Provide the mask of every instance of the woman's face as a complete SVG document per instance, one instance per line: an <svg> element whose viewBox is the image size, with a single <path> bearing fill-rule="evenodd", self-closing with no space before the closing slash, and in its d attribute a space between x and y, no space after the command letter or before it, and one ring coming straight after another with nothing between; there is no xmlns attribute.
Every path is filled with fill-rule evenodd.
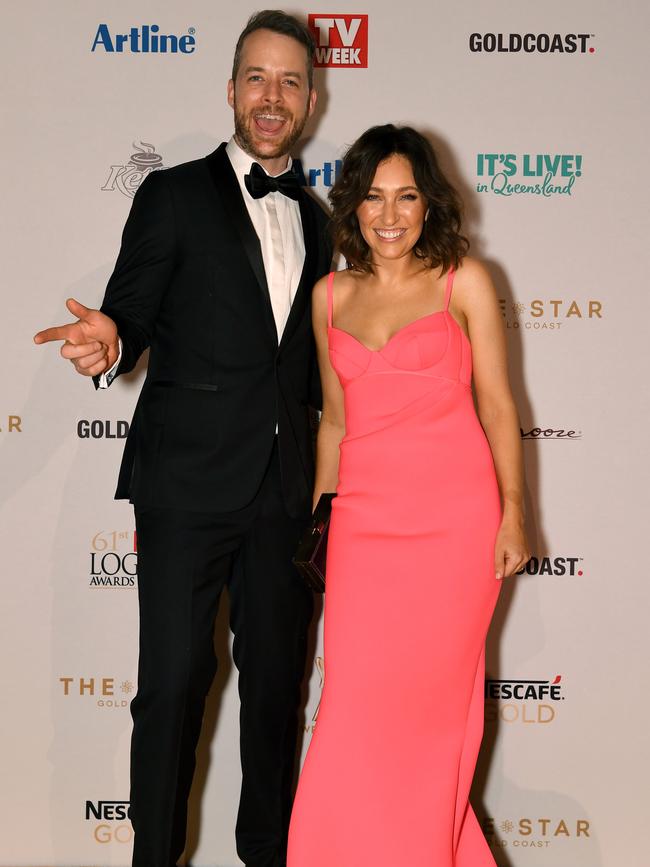
<svg viewBox="0 0 650 867"><path fill-rule="evenodd" d="M365 199L359 206L356 212L361 232L371 251L373 262L382 259L395 260L410 254L421 235L426 213L426 201L416 185L410 160L401 155L395 154L378 165L372 184Z"/></svg>

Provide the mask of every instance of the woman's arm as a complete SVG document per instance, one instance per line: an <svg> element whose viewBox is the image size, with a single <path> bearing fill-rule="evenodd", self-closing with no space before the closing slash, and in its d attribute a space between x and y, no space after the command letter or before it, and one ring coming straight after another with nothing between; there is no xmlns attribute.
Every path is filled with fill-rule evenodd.
<svg viewBox="0 0 650 867"><path fill-rule="evenodd" d="M321 494L335 491L338 481L339 453L339 444L345 433L345 425L343 391L337 376L330 363L328 348L327 319L327 277L323 277L314 287L312 301L312 320L315 337L323 397L323 406L317 438L316 455L316 472L313 505L315 507Z"/></svg>
<svg viewBox="0 0 650 867"><path fill-rule="evenodd" d="M452 308L459 306L466 319L472 350L474 382L478 405L478 415L487 437L492 453L502 502L503 516L495 547L495 570L498 578L514 574L526 563L530 556L524 528L524 487L523 458L519 422L508 379L506 342L503 321L494 286L486 269L475 260L466 258L455 279Z"/></svg>

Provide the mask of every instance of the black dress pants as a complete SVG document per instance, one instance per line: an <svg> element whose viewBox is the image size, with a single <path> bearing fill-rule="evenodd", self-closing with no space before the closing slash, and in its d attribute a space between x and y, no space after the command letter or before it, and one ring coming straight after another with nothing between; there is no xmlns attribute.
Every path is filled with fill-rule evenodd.
<svg viewBox="0 0 650 867"><path fill-rule="evenodd" d="M237 853L248 867L281 867L285 862L295 761L301 681L304 673L308 626L313 612L313 598L290 561L305 523L287 516L281 495L280 470L276 444L262 485L252 504L234 513L209 514L154 508L136 509L140 619L140 650L137 694L130 706L134 723L131 753L131 817L135 833L133 867L172 867L183 852L186 838L187 808L206 696L216 671L213 632L221 591L229 588L235 661L239 674L242 786L236 830Z"/></svg>

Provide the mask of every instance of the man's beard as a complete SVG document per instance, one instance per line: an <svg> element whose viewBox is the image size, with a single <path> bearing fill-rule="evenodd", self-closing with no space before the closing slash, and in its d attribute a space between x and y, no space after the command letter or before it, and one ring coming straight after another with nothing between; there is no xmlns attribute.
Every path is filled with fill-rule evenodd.
<svg viewBox="0 0 650 867"><path fill-rule="evenodd" d="M253 114L260 112L260 108L250 110L247 115L239 111L235 100L234 106L235 138L245 152L259 160L275 159L284 155L288 155L295 144L300 138L308 118L307 111L296 121L295 116L276 109L272 112L287 119L288 128L284 135L275 145L271 151L263 152L259 151L250 130L254 123Z"/></svg>

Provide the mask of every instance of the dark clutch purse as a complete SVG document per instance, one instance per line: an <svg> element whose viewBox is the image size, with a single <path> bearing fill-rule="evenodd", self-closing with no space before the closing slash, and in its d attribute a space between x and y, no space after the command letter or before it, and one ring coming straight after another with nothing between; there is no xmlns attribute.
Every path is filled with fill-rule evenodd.
<svg viewBox="0 0 650 867"><path fill-rule="evenodd" d="M312 521L303 534L293 558L293 562L310 588L316 592L323 593L325 589L325 575L327 542L331 510L334 493L326 493L321 495L312 517Z"/></svg>

